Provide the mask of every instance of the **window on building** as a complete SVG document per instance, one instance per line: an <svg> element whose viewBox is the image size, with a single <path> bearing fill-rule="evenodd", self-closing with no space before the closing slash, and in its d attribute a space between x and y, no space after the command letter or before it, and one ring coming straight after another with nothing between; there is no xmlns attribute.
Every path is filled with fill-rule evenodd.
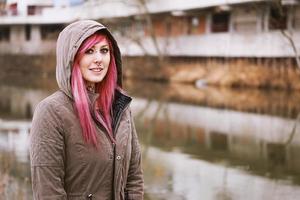
<svg viewBox="0 0 300 200"><path fill-rule="evenodd" d="M10 28L7 26L0 26L0 41L9 41L10 37Z"/></svg>
<svg viewBox="0 0 300 200"><path fill-rule="evenodd" d="M230 13L228 12L223 12L214 14L213 13L211 26L211 31L215 33L222 32L228 32L229 30Z"/></svg>
<svg viewBox="0 0 300 200"><path fill-rule="evenodd" d="M201 34L205 33L206 20L205 15L201 15L203 16L192 16L188 18L189 23L188 24L187 34Z"/></svg>
<svg viewBox="0 0 300 200"><path fill-rule="evenodd" d="M41 36L42 40L56 40L60 32L63 28L63 25L56 24L54 25L41 25L40 28L41 32Z"/></svg>
<svg viewBox="0 0 300 200"><path fill-rule="evenodd" d="M10 4L8 8L10 14L16 16L14 15L18 15L18 4L16 3L12 3L14 4Z"/></svg>
<svg viewBox="0 0 300 200"><path fill-rule="evenodd" d="M271 7L269 17L269 30L283 30L287 28L287 8L285 7Z"/></svg>
<svg viewBox="0 0 300 200"><path fill-rule="evenodd" d="M232 21L234 31L244 33L253 33L257 31L258 23L258 19L257 21L258 10L254 8L250 7L238 7L232 11L231 19Z"/></svg>
<svg viewBox="0 0 300 200"><path fill-rule="evenodd" d="M26 25L25 28L25 36L27 41L30 41L31 39L31 26L30 25Z"/></svg>
<svg viewBox="0 0 300 200"><path fill-rule="evenodd" d="M27 13L29 15L35 15L36 13L36 6L28 6Z"/></svg>

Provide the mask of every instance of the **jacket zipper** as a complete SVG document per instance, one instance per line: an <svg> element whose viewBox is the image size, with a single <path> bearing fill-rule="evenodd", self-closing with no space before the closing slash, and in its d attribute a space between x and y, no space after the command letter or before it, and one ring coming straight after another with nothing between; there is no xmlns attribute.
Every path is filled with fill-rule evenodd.
<svg viewBox="0 0 300 200"><path fill-rule="evenodd" d="M112 185L112 200L116 199L115 198L115 194L114 190L115 184L115 159L116 155L115 157L116 153L116 146L115 148L116 144L114 142L112 143L113 147L113 178L112 182L113 180Z"/></svg>
<svg viewBox="0 0 300 200"><path fill-rule="evenodd" d="M111 137L110 135L105 128L103 130L101 123L98 121L96 116L94 116L96 123L99 127L105 134L107 138L110 142L112 146L113 156L113 173L112 196L112 200L115 200L115 189L114 191L115 183L115 170L116 148L116 139L115 141L116 135L116 131L120 123L121 118L124 112L127 108L129 106L129 102L124 108L121 113L117 119L117 122L113 131L113 133ZM94 101L93 105L95 103ZM93 115L95 115L94 113Z"/></svg>
<svg viewBox="0 0 300 200"><path fill-rule="evenodd" d="M115 189L114 191L115 185L115 167L116 167L115 165L116 161L115 163L116 155L116 145L113 141L113 177L112 192L112 200L115 200ZM129 105L129 103L122 111L118 118L117 117L117 122L113 131L113 137L117 138L116 137L116 132L119 126L121 118L125 110L126 110Z"/></svg>

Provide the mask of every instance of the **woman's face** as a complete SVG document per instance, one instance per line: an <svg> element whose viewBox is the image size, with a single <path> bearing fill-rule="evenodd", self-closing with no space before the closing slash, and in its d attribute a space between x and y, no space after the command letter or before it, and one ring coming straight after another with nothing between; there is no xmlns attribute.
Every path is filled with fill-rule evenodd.
<svg viewBox="0 0 300 200"><path fill-rule="evenodd" d="M80 71L81 71L83 78L86 82L87 85L91 86L95 86L95 83L99 83L103 80L107 73L110 62L110 52L109 45L106 39L103 39L101 42L97 43L93 46L85 51L82 57L79 62Z"/></svg>

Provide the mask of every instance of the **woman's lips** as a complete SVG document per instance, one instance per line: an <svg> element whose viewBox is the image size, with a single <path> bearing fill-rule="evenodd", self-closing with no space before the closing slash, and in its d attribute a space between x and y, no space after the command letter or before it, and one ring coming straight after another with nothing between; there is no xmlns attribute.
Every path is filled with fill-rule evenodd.
<svg viewBox="0 0 300 200"><path fill-rule="evenodd" d="M100 72L104 69L100 68L91 68L90 70L94 72Z"/></svg>

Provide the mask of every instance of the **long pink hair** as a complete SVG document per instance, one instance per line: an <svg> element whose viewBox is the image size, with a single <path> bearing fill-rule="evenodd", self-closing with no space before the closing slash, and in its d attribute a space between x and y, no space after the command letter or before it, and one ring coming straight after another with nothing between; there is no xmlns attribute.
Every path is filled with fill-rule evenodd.
<svg viewBox="0 0 300 200"><path fill-rule="evenodd" d="M77 112L82 129L83 137L86 143L90 143L96 147L98 147L97 136L97 131L92 115L93 114L105 129L107 131L112 142L114 142L113 132L112 127L112 119L111 112L112 104L114 97L114 92L117 86L117 72L115 60L113 52L113 48L111 42L106 35L99 33L95 33L85 40L80 47L76 53L72 70L71 80L72 92L74 99ZM100 94L96 101L96 105L92 106L88 96L86 86L79 67L79 62L85 52L90 48L102 40L107 40L109 45L110 55L110 62L107 73L103 80L99 83L96 84L96 92Z"/></svg>

